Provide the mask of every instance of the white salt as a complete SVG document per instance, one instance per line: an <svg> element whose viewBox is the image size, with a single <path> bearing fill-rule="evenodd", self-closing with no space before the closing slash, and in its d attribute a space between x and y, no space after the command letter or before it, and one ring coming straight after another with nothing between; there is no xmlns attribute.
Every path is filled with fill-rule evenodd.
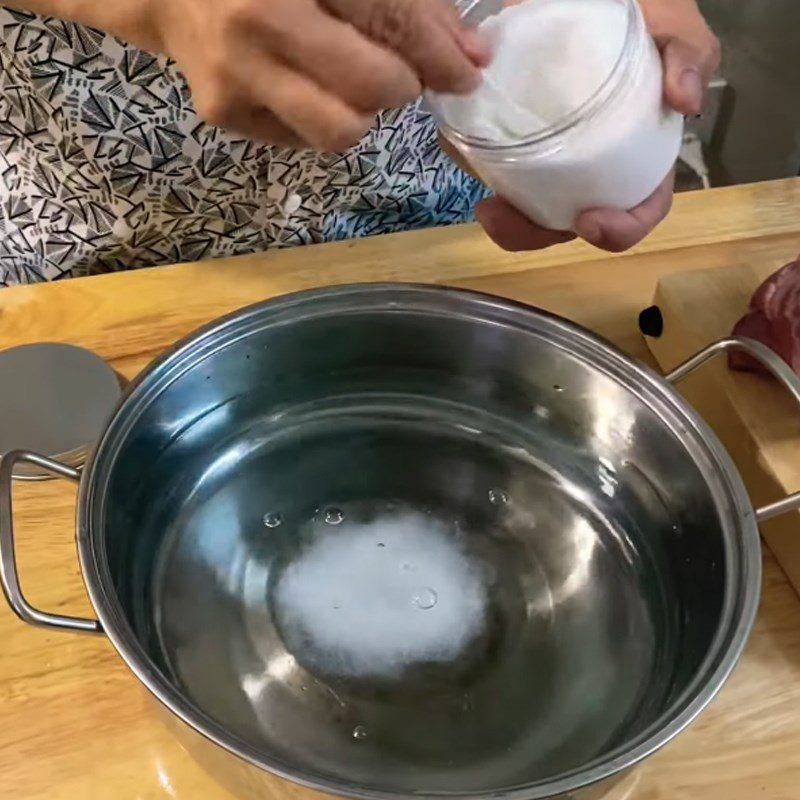
<svg viewBox="0 0 800 800"><path fill-rule="evenodd" d="M279 624L288 647L300 659L328 673L355 676L395 676L413 664L423 662L448 662L456 659L483 629L486 603L486 590L480 568L463 550L444 523L423 514L407 512L380 517L367 524L344 522L333 530L322 522L317 525L318 536L280 576L274 595Z"/></svg>
<svg viewBox="0 0 800 800"><path fill-rule="evenodd" d="M570 229L581 211L596 207L631 208L646 198L669 172L678 154L682 132L682 115L664 107L661 60L635 0L526 0L485 19L479 27L489 41L494 56L481 85L467 96L429 94L429 103L453 143L491 187L536 222L554 229Z"/></svg>
<svg viewBox="0 0 800 800"><path fill-rule="evenodd" d="M623 3L600 0L531 0L506 8L500 14L487 18L479 27L491 46L493 59L485 71L485 81L468 97L447 97L445 107L448 122L464 134L486 138L502 143L514 142L560 120L580 107L596 93L622 53L626 32L626 10Z"/></svg>

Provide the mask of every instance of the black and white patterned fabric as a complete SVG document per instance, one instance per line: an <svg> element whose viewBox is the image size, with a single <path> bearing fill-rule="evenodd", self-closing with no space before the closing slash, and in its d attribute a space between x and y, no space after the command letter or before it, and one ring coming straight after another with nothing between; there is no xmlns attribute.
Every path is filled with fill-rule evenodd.
<svg viewBox="0 0 800 800"><path fill-rule="evenodd" d="M326 155L257 145L205 124L194 113L186 84L173 62L126 46L110 35L57 19L0 9L0 285L42 281L65 276L224 256L266 249L458 222L467 219L486 189L454 167L439 149L432 120L418 105L382 113L365 139L344 155Z"/></svg>

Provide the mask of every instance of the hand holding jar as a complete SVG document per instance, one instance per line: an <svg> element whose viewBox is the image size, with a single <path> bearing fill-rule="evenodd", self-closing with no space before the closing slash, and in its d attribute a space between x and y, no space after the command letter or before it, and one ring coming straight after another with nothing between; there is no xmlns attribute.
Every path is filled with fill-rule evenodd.
<svg viewBox="0 0 800 800"><path fill-rule="evenodd" d="M543 130L525 138L518 135L530 121L519 107L501 120L500 137L485 125L476 131L473 120L487 118L486 106L477 110L473 99L445 98L442 104L433 103L446 133L465 160L499 195L481 203L476 214L496 243L508 250L540 249L579 236L612 252L627 249L648 234L666 215L671 205L674 176L673 165L680 143L680 114L699 113L705 87L719 63L719 46L692 0L641 0L639 7L631 0L604 0L588 9L578 8L582 0L538 0L529 7L536 16L535 34L540 42L533 55L525 55L525 62L542 61L532 73L529 99L522 95L525 72L507 66L502 91L517 101L522 97L541 119ZM496 85L515 37L521 37L522 18L492 42L492 19L481 27L497 50L493 57L491 82ZM464 120L474 126L465 133L448 125L448 115L460 129ZM493 86L481 90L493 106ZM506 9L520 16L523 8ZM567 25L571 12L576 25ZM515 135L496 146L508 133ZM592 45L578 50L581 41ZM468 101L474 106L464 113ZM595 17L590 24L587 11Z"/></svg>

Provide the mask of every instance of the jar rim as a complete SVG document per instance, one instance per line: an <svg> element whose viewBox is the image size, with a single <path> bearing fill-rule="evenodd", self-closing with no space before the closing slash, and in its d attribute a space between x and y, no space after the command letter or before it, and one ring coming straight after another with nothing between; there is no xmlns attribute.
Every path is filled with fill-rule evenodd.
<svg viewBox="0 0 800 800"><path fill-rule="evenodd" d="M645 28L644 18L637 0L618 0L626 5L626 30L621 49L613 66L606 77L594 93L580 105L551 124L523 138L504 142L464 134L451 126L439 114L434 112L439 126L446 137L456 144L461 144L477 150L506 151L547 142L569 131L594 114L620 92L630 59L631 48L638 42L641 33ZM463 18L479 4L486 0L456 0L456 8Z"/></svg>

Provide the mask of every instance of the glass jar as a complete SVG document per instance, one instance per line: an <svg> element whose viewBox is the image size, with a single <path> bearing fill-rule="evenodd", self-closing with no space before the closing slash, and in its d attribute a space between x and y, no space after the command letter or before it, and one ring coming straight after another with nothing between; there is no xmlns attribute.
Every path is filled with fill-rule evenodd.
<svg viewBox="0 0 800 800"><path fill-rule="evenodd" d="M532 220L545 227L558 230L571 229L580 213L591 208L606 207L630 209L645 199L659 186L676 161L682 139L683 117L664 105L661 59L636 0L596 0L621 6L625 14L621 49L609 73L599 78L599 87L584 102L555 120L525 132L503 140L465 130L470 98L428 93L427 102L445 137L462 154L485 183ZM467 0L458 4L467 24L472 27L504 9L501 0ZM535 3L566 4L575 0L526 0ZM496 102L508 101L510 96L501 85ZM555 69L549 81L551 93L558 80Z"/></svg>

